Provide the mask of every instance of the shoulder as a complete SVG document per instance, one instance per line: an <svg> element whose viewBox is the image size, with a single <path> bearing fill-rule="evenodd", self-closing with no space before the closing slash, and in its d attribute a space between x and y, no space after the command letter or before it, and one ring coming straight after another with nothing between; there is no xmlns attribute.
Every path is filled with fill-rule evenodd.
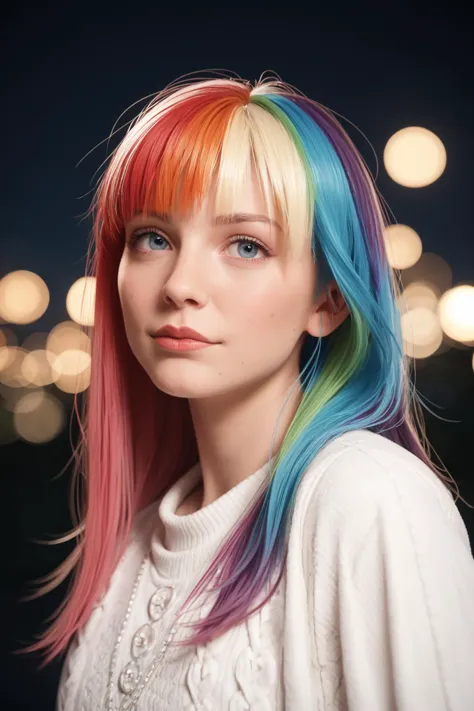
<svg viewBox="0 0 474 711"><path fill-rule="evenodd" d="M344 434L330 442L315 458L304 474L301 495L301 512L306 522L304 529L313 531L320 526L332 528L335 534L363 538L364 533L376 522L379 527L384 523L395 536L398 527L404 524L430 529L444 525L452 528L469 544L466 528L449 489L427 465L409 451L380 435L364 430L358 430Z"/></svg>
<svg viewBox="0 0 474 711"><path fill-rule="evenodd" d="M472 658L474 634L472 603L474 591L474 562L466 529L449 490L430 468L409 452L380 436L364 431L356 431L335 439L320 452L303 476L306 497L300 500L302 516L298 517L293 549L303 560L304 584L299 585L307 597L309 626L313 633L314 653L318 662L322 660L322 675L334 669L344 668L343 691L356 708L467 708L465 701L472 698L472 671L463 660ZM414 649L424 650L422 654L413 654Z"/></svg>
<svg viewBox="0 0 474 711"><path fill-rule="evenodd" d="M353 505L355 501L365 502L367 491L372 491L375 496L382 498L386 495L394 495L395 491L408 487L413 494L427 495L445 503L454 502L449 490L430 468L416 456L401 446L379 435L366 430L357 430L342 435L330 442L314 459L305 476L320 483L315 488L314 496L319 497L324 490L326 495L343 499L349 497Z"/></svg>

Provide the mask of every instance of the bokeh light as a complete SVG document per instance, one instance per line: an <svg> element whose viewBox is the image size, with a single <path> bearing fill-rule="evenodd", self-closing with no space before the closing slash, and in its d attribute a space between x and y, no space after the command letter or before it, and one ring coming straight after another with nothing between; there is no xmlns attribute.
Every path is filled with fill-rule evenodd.
<svg viewBox="0 0 474 711"><path fill-rule="evenodd" d="M12 412L14 411L16 405L21 398L27 393L33 391L27 387L19 388L13 388L0 382L0 394L2 401L3 407Z"/></svg>
<svg viewBox="0 0 474 711"><path fill-rule="evenodd" d="M425 128L416 126L404 128L392 135L385 146L383 158L387 172L394 181L406 187L415 188L424 187L433 183L441 176L445 169L447 160L446 150L441 140L437 135Z"/></svg>
<svg viewBox="0 0 474 711"><path fill-rule="evenodd" d="M13 419L16 430L22 439L33 444L45 443L55 438L63 428L66 420L63 405L56 397L42 390L38 390L24 395L18 402L14 410Z"/></svg>
<svg viewBox="0 0 474 711"><path fill-rule="evenodd" d="M442 330L437 314L430 309L422 306L417 306L402 315L401 319L402 331L405 352L412 357L419 358L425 358L432 354L438 349L442 342L443 335Z"/></svg>
<svg viewBox="0 0 474 711"><path fill-rule="evenodd" d="M16 324L28 324L34 322L44 314L48 307L50 299L48 287L40 276L32 272L24 270L19 270L5 275L0 281L0 314L5 321Z"/></svg>
<svg viewBox="0 0 474 711"><path fill-rule="evenodd" d="M22 371L22 364L28 352L24 349L16 346L8 347L1 348L0 357L0 382L11 388L18 388L27 386L29 384Z"/></svg>
<svg viewBox="0 0 474 711"><path fill-rule="evenodd" d="M433 312L437 311L438 302L440 294L438 290L430 283L423 281L414 281L409 283L397 300L398 307L401 314L417 307L423 307Z"/></svg>
<svg viewBox="0 0 474 711"><path fill-rule="evenodd" d="M77 374L73 374L61 373L55 382L55 386L63 392L73 394L85 391L90 386L91 370L90 365Z"/></svg>
<svg viewBox="0 0 474 711"><path fill-rule="evenodd" d="M72 394L82 392L90 385L91 365L91 339L78 324L72 321L64 321L53 328L47 339L46 348L51 366L54 385L64 392Z"/></svg>
<svg viewBox="0 0 474 711"><path fill-rule="evenodd" d="M474 340L474 286L468 285L460 285L450 289L443 294L438 305L438 312L441 325L444 332L451 338L457 341L464 342L469 342Z"/></svg>
<svg viewBox="0 0 474 711"><path fill-rule="evenodd" d="M438 335L432 342L425 345L421 345L410 343L404 340L403 343L404 353L412 359L421 360L429 358L431 356L436 355L442 345L442 333L438 333Z"/></svg>
<svg viewBox="0 0 474 711"><path fill-rule="evenodd" d="M57 375L57 377L64 376L73 376L81 374L90 367L91 359L90 355L84 351L76 349L71 349L64 351L55 358L52 369Z"/></svg>
<svg viewBox="0 0 474 711"><path fill-rule="evenodd" d="M53 383L55 379L55 375L52 368L52 354L42 348L28 352L21 365L21 370L24 377L28 383L37 386L44 386Z"/></svg>
<svg viewBox="0 0 474 711"><path fill-rule="evenodd" d="M46 344L46 350L53 353L54 355L58 355L66 350L82 350L90 354L91 352L91 338L85 333L81 327L72 321L65 321L60 323L53 328L48 336Z"/></svg>
<svg viewBox="0 0 474 711"><path fill-rule="evenodd" d="M422 242L417 232L409 226L400 224L388 226L384 231L384 236L388 260L391 266L396 269L406 269L414 265L420 259L422 252Z"/></svg>
<svg viewBox="0 0 474 711"><path fill-rule="evenodd" d="M94 322L94 312L95 302L96 282L95 277L82 277L75 282L69 289L66 300L66 306L68 314L73 321L81 325L89 326L93 326Z"/></svg>
<svg viewBox="0 0 474 711"><path fill-rule="evenodd" d="M452 284L452 270L448 263L440 256L434 253L424 252L414 266L400 272L400 279L405 289L411 282L422 282L431 285L439 295L451 288Z"/></svg>

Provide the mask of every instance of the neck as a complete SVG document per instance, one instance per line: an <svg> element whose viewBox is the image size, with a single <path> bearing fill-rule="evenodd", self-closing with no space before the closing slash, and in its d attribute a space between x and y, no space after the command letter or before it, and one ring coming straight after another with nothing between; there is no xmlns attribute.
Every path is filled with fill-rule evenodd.
<svg viewBox="0 0 474 711"><path fill-rule="evenodd" d="M203 491L202 480L198 484L188 495L181 503L177 509L175 514L179 516L188 515L194 513L202 508L203 508Z"/></svg>
<svg viewBox="0 0 474 711"><path fill-rule="evenodd" d="M190 408L197 441L202 477L200 492L201 502L199 508L207 506L263 466L269 459L273 433L279 416L294 380L288 377L266 384L253 393L232 401L215 402L189 400ZM275 434L272 456L277 452L300 403L303 397L296 386L281 415Z"/></svg>

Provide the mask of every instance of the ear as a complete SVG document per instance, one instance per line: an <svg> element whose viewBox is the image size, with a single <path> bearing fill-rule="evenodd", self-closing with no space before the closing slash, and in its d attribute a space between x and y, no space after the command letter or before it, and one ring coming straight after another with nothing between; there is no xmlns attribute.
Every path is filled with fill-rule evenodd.
<svg viewBox="0 0 474 711"><path fill-rule="evenodd" d="M340 325L349 315L349 309L337 284L334 280L330 280L327 284L322 293L314 303L308 322L308 326L306 330L314 337L327 336L337 329Z"/></svg>

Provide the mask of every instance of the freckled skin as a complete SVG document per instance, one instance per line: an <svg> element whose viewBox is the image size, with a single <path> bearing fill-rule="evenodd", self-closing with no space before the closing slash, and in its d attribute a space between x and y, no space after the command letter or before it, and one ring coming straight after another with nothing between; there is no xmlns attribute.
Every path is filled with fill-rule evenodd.
<svg viewBox="0 0 474 711"><path fill-rule="evenodd" d="M315 286L315 269L309 250L305 264L290 262L288 257L276 249L280 236L268 224L248 223L215 227L211 224L213 215L208 201L199 213L179 222L180 237L170 233L169 227L153 218L136 220L131 226L156 225L173 245L153 245L153 236L140 244L148 251L139 256L125 249L120 265L118 282L127 334L134 353L157 387L177 397L208 397L260 381L279 373L288 382L297 376L299 342L306 329ZM187 324L221 344L185 355L171 355L161 350L146 333L166 323ZM265 214L265 206L254 181L248 188L237 208L250 213ZM228 244L229 237L238 234L254 236L274 251L272 255L259 260L266 255L257 245L247 257L244 244ZM169 300L166 305L162 289Z"/></svg>
<svg viewBox="0 0 474 711"><path fill-rule="evenodd" d="M126 242L118 272L118 288L127 338L134 354L157 388L175 397L188 398L196 434L205 483L204 503L211 500L257 468L257 462L265 461L275 422L291 387L298 377L300 350L307 332L317 335L329 333L344 319L342 312L336 319L328 309L324 295L315 303L316 271L309 243L302 259L297 260L283 248L285 237L268 224L254 222L213 226L214 213L212 192L198 211L186 216L174 215L172 227L152 217L137 216L126 225ZM149 334L166 324L187 325L218 344L196 351L177 354L162 350ZM247 181L234 211L265 215L265 205L256 180ZM130 235L140 227L155 228L161 235L150 234L132 249ZM281 437L300 401L297 392L281 422ZM260 246L249 242L228 242L235 235L255 238L269 249L268 257Z"/></svg>

